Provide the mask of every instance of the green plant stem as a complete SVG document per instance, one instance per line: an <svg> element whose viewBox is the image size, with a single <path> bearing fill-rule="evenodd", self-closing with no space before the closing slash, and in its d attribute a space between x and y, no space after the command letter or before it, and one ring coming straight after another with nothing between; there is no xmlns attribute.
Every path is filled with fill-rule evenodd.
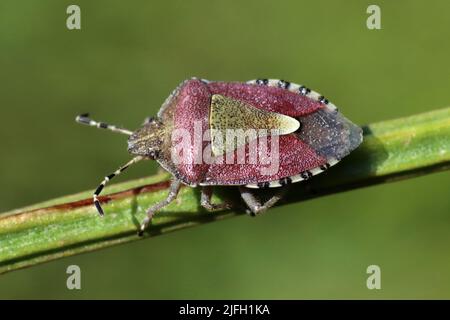
<svg viewBox="0 0 450 320"><path fill-rule="evenodd" d="M165 197L169 183L167 174L160 174L151 177L109 186L105 191L111 193L101 198L105 212L105 218L100 218L92 204L91 191L81 193L52 200L25 208L0 214L0 273L6 272L67 256L99 249L140 239L136 234L139 223L144 217L146 208ZM409 117L372 124L364 128L364 142L356 151L330 170L306 182L293 185L292 190L281 204L290 203L365 186L402 179L448 169L450 165L450 107ZM245 211L238 206L235 210L208 213L199 206L199 190L187 187L183 187L176 201L156 215L148 231L143 238L159 235L176 230L241 214ZM219 202L226 198L237 202L238 196L234 188L222 188L214 196L214 201Z"/></svg>

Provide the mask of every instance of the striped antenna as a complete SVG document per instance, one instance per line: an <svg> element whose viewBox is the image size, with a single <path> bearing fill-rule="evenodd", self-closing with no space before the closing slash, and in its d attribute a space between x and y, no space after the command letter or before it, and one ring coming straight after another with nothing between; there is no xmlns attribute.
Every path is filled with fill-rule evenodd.
<svg viewBox="0 0 450 320"><path fill-rule="evenodd" d="M100 184L95 191L93 195L93 201L96 208L101 217L105 214L102 208L98 199L98 197L105 186L111 179L117 176L127 169L130 166L144 159L144 157L142 156L137 156L111 174L105 177L103 181Z"/></svg>
<svg viewBox="0 0 450 320"><path fill-rule="evenodd" d="M102 122L98 122L93 120L89 118L89 114L85 113L87 114L83 114L76 117L76 122L86 125L104 129L107 129L111 131L128 135L132 135L132 131L126 129L120 128L119 127Z"/></svg>

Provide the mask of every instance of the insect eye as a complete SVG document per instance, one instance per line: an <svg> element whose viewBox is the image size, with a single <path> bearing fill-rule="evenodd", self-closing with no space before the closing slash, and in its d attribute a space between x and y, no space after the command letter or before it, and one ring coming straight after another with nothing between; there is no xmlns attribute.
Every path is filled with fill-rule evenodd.
<svg viewBox="0 0 450 320"><path fill-rule="evenodd" d="M157 120L153 117L147 117L144 122L144 124L155 123L156 121Z"/></svg>
<svg viewBox="0 0 450 320"><path fill-rule="evenodd" d="M159 150L153 150L155 151L151 151L149 155L151 159L152 159L154 160L158 158L160 154Z"/></svg>

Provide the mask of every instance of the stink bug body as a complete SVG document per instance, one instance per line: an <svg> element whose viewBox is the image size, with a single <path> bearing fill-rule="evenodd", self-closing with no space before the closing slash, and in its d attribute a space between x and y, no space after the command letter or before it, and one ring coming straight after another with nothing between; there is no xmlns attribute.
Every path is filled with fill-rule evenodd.
<svg viewBox="0 0 450 320"><path fill-rule="evenodd" d="M269 208L279 200L289 184L307 179L326 170L359 146L362 141L362 130L339 113L336 107L323 96L303 86L281 80L261 79L245 82L214 82L193 78L180 84L163 104L156 118L148 118L141 127L134 132L89 119L87 115L77 116L77 122L129 135L128 151L135 156L132 160L104 179L94 193L94 203L101 216L104 212L97 198L107 182L133 164L144 159L155 160L174 177L167 198L148 209L146 218L141 225L140 234L144 231L155 212L174 200L182 184L202 188L201 205L210 211L229 207L227 203L216 205L211 203L212 185L238 186L242 197L252 214L257 214ZM252 189L279 187L272 197L262 205Z"/></svg>

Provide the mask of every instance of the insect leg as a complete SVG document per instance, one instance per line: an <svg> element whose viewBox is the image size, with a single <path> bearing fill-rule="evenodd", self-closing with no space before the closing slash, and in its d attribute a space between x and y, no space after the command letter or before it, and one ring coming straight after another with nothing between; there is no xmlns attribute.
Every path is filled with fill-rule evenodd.
<svg viewBox="0 0 450 320"><path fill-rule="evenodd" d="M138 235L142 236L145 230L156 212L175 200L181 187L181 181L177 179L174 179L171 184L170 187L169 192L166 198L158 203L157 203L150 207L147 211L147 215L141 224L140 229Z"/></svg>
<svg viewBox="0 0 450 320"><path fill-rule="evenodd" d="M102 122L98 122L93 120L89 118L89 114L83 114L76 117L76 122L90 126L93 126L98 128L107 129L111 131L120 133L128 135L132 135L132 131L126 129L120 128L119 127Z"/></svg>
<svg viewBox="0 0 450 320"><path fill-rule="evenodd" d="M94 205L101 216L103 216L104 212L102 208L98 199L98 197L101 192L107 183L113 178L121 173L133 164L134 164L143 159L145 158L141 156L137 156L121 167L113 173L105 177L104 179L97 188L94 193L93 196Z"/></svg>
<svg viewBox="0 0 450 320"><path fill-rule="evenodd" d="M263 204L261 204L261 200L255 195L255 191L246 187L240 186L239 189L242 198L250 210L250 215L255 216L265 211L274 205L285 195L289 188L289 186L285 186L278 188L274 194Z"/></svg>
<svg viewBox="0 0 450 320"><path fill-rule="evenodd" d="M231 204L224 202L225 203L215 204L211 203L211 200L213 189L211 186L206 186L201 188L201 204L206 210L211 211L216 211L223 210L231 208Z"/></svg>

